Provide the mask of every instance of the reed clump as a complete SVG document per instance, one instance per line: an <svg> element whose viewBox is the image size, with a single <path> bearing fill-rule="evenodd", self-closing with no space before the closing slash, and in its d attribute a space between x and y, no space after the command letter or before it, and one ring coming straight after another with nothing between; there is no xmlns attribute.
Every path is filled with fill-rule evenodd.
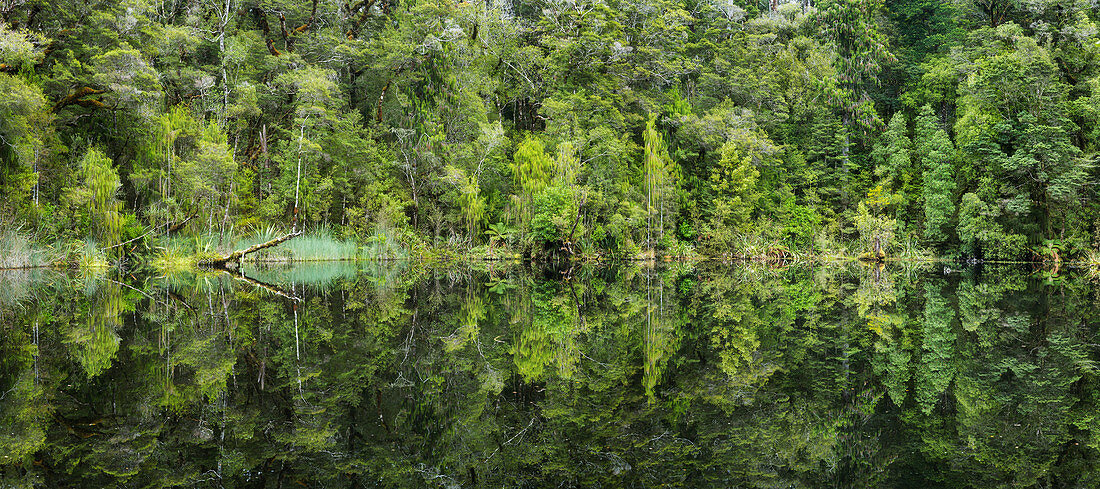
<svg viewBox="0 0 1100 489"><path fill-rule="evenodd" d="M19 228L0 230L0 269L36 268L50 265L59 259L56 252L51 248L44 248L37 245L32 237L22 233Z"/></svg>

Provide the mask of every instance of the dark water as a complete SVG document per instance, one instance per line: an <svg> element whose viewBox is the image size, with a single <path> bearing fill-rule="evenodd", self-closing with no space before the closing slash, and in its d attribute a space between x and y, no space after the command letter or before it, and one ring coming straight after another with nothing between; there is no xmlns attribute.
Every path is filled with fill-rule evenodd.
<svg viewBox="0 0 1100 489"><path fill-rule="evenodd" d="M410 266L344 265L247 271L248 279L222 275L77 277L53 272L0 274L0 487L729 487L1099 487L1096 465L1100 445L1099 300L1095 280L1081 271L1058 276L1024 269L972 269L945 274L941 265L928 268L675 266L654 269L634 266L533 269L520 266L487 270L419 270Z"/></svg>

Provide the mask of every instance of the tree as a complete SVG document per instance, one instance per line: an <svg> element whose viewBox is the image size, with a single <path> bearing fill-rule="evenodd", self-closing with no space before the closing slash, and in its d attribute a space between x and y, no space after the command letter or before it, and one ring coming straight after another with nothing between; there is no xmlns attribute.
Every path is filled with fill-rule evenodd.
<svg viewBox="0 0 1100 489"><path fill-rule="evenodd" d="M829 95L833 104L842 111L845 126L844 171L847 175L849 164L850 139L857 127L864 132L876 129L882 125L869 91L873 85L879 84L879 74L885 64L895 59L888 46L888 40L878 27L878 16L884 7L883 0L826 0L818 4L817 22L826 40L836 47L837 78L835 87Z"/></svg>
<svg viewBox="0 0 1100 489"><path fill-rule="evenodd" d="M647 199L647 244L652 255L654 244L653 233L655 219L658 241L664 238L665 232L665 225L666 205L674 198L678 184L678 169L668 154L663 137L655 128L656 115L651 113L643 135L645 146L644 153L645 183Z"/></svg>
<svg viewBox="0 0 1100 489"><path fill-rule="evenodd" d="M854 220L863 245L870 253L865 253L860 257L867 257L876 260L881 260L886 257L896 229L896 220L885 214L884 210L889 202L881 185L879 185L869 191L865 200L861 201L857 208L857 214Z"/></svg>
<svg viewBox="0 0 1100 489"><path fill-rule="evenodd" d="M997 220L1002 214L998 206L987 203L975 193L967 192L961 197L958 214L958 226L957 231L962 247L962 251L969 256L974 257L1004 260L1017 259L1025 251L1026 237L1020 234L1007 232Z"/></svg>
<svg viewBox="0 0 1100 489"><path fill-rule="evenodd" d="M1032 244L1055 237L1056 226L1060 234L1072 216L1074 202L1091 165L1070 138L1078 129L1067 117L1067 87L1062 80L1051 53L1033 39L1024 35L1017 24L1006 23L995 29L986 28L971 33L972 46L966 53L967 59L959 69L973 72L967 83L960 86L959 117L955 125L958 145L965 156L961 170L976 180L982 170L991 166L997 178L986 182L994 186L985 202L992 203L992 198L1000 199L1003 210L1002 224L1025 235Z"/></svg>
<svg viewBox="0 0 1100 489"><path fill-rule="evenodd" d="M0 92L5 93L0 99L0 208L10 211L23 211L30 203L39 204L41 170L48 156L47 141L52 131L52 115L44 95L38 86L26 83L22 78L0 73Z"/></svg>
<svg viewBox="0 0 1100 489"><path fill-rule="evenodd" d="M709 181L714 199L712 211L705 229L706 246L709 251L719 253L728 253L733 251L734 241L739 234L748 230L757 195L756 186L759 173L754 163L754 154L733 140L722 145L720 162L711 170Z"/></svg>
<svg viewBox="0 0 1100 489"><path fill-rule="evenodd" d="M911 153L915 149L912 141L908 135L908 120L904 113L899 111L891 119L881 141L876 146L873 153L876 159L875 175L887 194L886 196L895 210L895 218L905 226L917 224L917 216L909 210L911 206L920 204L920 188L922 177L918 166L913 164ZM916 154L922 154L919 149Z"/></svg>
<svg viewBox="0 0 1100 489"><path fill-rule="evenodd" d="M525 229L532 215L532 207L536 196L549 185L552 179L553 161L546 152L543 142L537 136L528 136L517 148L513 157L513 163L511 167L513 179L513 187L516 192L513 196L513 208L516 214L520 229Z"/></svg>
<svg viewBox="0 0 1100 489"><path fill-rule="evenodd" d="M87 229L94 238L98 239L101 245L115 244L120 241L123 221L122 204L117 197L122 184L111 159L95 148L90 148L85 153L79 164L79 184L67 192L66 199L74 209L78 217L79 229Z"/></svg>
<svg viewBox="0 0 1100 489"><path fill-rule="evenodd" d="M939 127L938 120L929 105L924 105L916 121L916 131L918 154L922 155L923 176L924 224L925 238L934 244L941 245L947 242L951 237L950 230L955 215L954 192L956 185L954 177L954 146L943 129Z"/></svg>
<svg viewBox="0 0 1100 489"><path fill-rule="evenodd" d="M159 109L158 103L163 95L157 71L150 65L141 52L124 43L118 48L94 57L93 62L95 72L93 78L95 83L108 91L108 95L115 105L119 105L131 110L143 119L151 119Z"/></svg>

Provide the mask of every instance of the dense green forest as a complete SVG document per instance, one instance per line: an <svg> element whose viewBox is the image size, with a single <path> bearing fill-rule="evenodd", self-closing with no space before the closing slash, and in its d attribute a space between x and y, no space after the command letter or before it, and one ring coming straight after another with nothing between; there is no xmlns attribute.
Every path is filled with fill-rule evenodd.
<svg viewBox="0 0 1100 489"><path fill-rule="evenodd" d="M0 226L44 247L96 244L116 256L166 247L172 234L189 239L193 249L236 237L303 229L381 249L502 249L532 257L589 256L824 254L912 255L988 259L1094 257L1100 230L1094 164L1100 143L1100 17L1090 0L643 0L401 0L1 0L0 20Z"/></svg>

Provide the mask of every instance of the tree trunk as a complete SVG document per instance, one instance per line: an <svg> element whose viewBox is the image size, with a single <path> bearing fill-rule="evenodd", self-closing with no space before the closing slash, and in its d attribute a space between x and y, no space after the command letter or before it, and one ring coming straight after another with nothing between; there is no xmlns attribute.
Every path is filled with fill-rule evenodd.
<svg viewBox="0 0 1100 489"><path fill-rule="evenodd" d="M224 12L220 20L218 32L219 52L219 59L222 79L223 91L223 101L219 121L224 129L228 103L229 90L225 58L225 31L230 18L231 0L225 0Z"/></svg>
<svg viewBox="0 0 1100 489"><path fill-rule="evenodd" d="M293 220L292 231L297 232L297 228L299 213L299 191L301 171L302 155L302 143L304 136L304 123L301 127L300 137L298 143L298 156L297 173L295 189L295 198L293 214Z"/></svg>

